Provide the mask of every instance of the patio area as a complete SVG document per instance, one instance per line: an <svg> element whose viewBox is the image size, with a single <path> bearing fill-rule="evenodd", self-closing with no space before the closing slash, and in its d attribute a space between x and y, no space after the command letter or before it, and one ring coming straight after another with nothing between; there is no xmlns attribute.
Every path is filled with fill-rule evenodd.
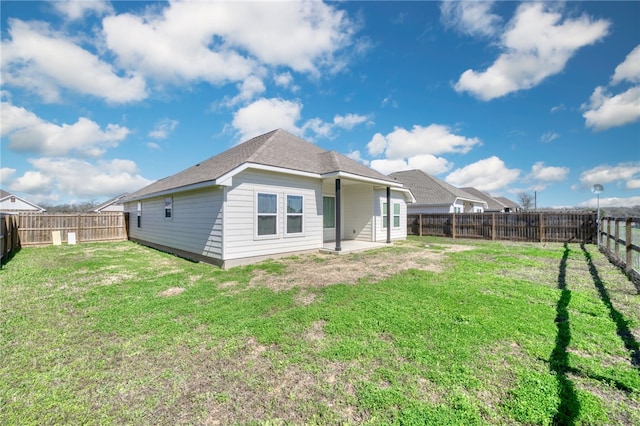
<svg viewBox="0 0 640 426"><path fill-rule="evenodd" d="M374 249L387 247L391 245L386 243L352 240L341 240L341 251L335 251L335 241L327 241L323 243L323 248L319 251L322 253L336 254L339 255L370 250Z"/></svg>

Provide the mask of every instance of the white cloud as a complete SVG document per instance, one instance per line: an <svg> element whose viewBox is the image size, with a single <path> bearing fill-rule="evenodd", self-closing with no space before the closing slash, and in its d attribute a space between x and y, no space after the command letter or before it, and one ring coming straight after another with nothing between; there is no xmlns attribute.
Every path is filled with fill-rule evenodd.
<svg viewBox="0 0 640 426"><path fill-rule="evenodd" d="M631 207L635 206L640 205L640 196L636 196L632 197L624 198L612 197L608 197L592 198L584 202L579 205L581 207L587 207L596 208L599 202L599 207Z"/></svg>
<svg viewBox="0 0 640 426"><path fill-rule="evenodd" d="M140 175L136 165L133 161L118 159L107 161L99 161L95 164L83 160L64 158L40 158L29 160L35 170L28 171L22 176L14 180L10 186L11 190L24 192L37 195L41 198L45 198L52 190L69 197L75 197L83 199L100 198L117 195L126 192L131 192L152 183Z"/></svg>
<svg viewBox="0 0 640 426"><path fill-rule="evenodd" d="M497 15L490 13L494 3L493 1L443 1L440 6L441 16L442 23L447 27L456 29L465 34L473 36L491 36L497 31L502 19Z"/></svg>
<svg viewBox="0 0 640 426"><path fill-rule="evenodd" d="M319 118L312 118L300 123L303 105L298 101L293 101L276 98L261 98L235 112L232 125L239 133L241 142L274 129L281 128L301 137L313 138L309 133L324 138L332 138L336 129L350 130L357 125L371 122L367 116L351 113L343 115L335 115L332 122L326 122Z"/></svg>
<svg viewBox="0 0 640 426"><path fill-rule="evenodd" d="M35 92L46 102L59 102L61 90L70 90L104 99L109 102L119 103L142 100L146 97L145 81L135 73L120 76L117 70L88 51L75 44L73 40L53 31L45 24L37 22L26 22L15 19L9 19L9 33L12 40L2 42L2 74L3 84L20 87Z"/></svg>
<svg viewBox="0 0 640 426"><path fill-rule="evenodd" d="M640 86L633 87L617 95L610 95L605 88L600 86L596 88L591 96L589 104L582 107L588 109L582 114L586 121L586 126L598 131L634 122L640 119Z"/></svg>
<svg viewBox="0 0 640 426"><path fill-rule="evenodd" d="M595 184L600 184L604 185L616 182L632 182L630 188L628 184L624 184L630 189L633 189L633 182L639 178L640 172L640 162L631 162L627 163L621 163L615 166L605 165L601 165L585 171L581 173L580 180L582 188L590 188Z"/></svg>
<svg viewBox="0 0 640 426"><path fill-rule="evenodd" d="M16 169L6 167L2 167L1 169L0 167L0 187L5 186L7 182L10 182L12 177L15 173Z"/></svg>
<svg viewBox="0 0 640 426"><path fill-rule="evenodd" d="M224 104L229 107L239 104L248 102L254 99L256 96L261 94L266 91L266 87L261 79L255 76L249 76L243 81L237 85L239 91L238 95L229 100L225 101Z"/></svg>
<svg viewBox="0 0 640 426"><path fill-rule="evenodd" d="M639 189L640 189L640 178L638 179L632 179L627 181L626 184L626 189L632 190Z"/></svg>
<svg viewBox="0 0 640 426"><path fill-rule="evenodd" d="M341 60L337 58L337 53L351 44L355 29L345 13L321 2L303 1L295 2L172 2L167 7L148 9L143 17L128 13L104 18L103 25L106 44L117 56L122 65L161 80L201 80L216 84L231 81L241 81L255 73L261 64L274 67L286 66L296 71L315 74L335 68Z"/></svg>
<svg viewBox="0 0 640 426"><path fill-rule="evenodd" d="M10 183L10 187L11 191L31 193L44 193L51 190L51 185L52 179L38 171L27 171L25 174L17 178Z"/></svg>
<svg viewBox="0 0 640 426"><path fill-rule="evenodd" d="M640 119L640 85L636 85L616 95L609 94L607 87L597 86L590 98L589 103L581 106L586 111L582 114L586 121L586 126L598 131L631 123ZM611 86L615 85L625 81L632 83L640 83L640 44L627 55L623 62L616 67L614 74L611 78Z"/></svg>
<svg viewBox="0 0 640 426"><path fill-rule="evenodd" d="M558 133L552 132L546 132L541 136L540 140L545 143L547 143L551 142L556 139L559 138L560 135Z"/></svg>
<svg viewBox="0 0 640 426"><path fill-rule="evenodd" d="M446 153L467 153L475 146L481 143L478 138L469 138L454 134L450 128L446 126L437 124L432 124L426 127L415 125L410 131L400 127L396 127L393 131L385 136L377 132L367 146L368 150L371 155L378 155L383 154L389 159L401 159L421 155L431 154L434 155Z"/></svg>
<svg viewBox="0 0 640 426"><path fill-rule="evenodd" d="M57 1L51 2L52 6L64 15L70 20L77 20L82 18L91 13L102 15L113 12L113 9L110 3L106 1L97 0L79 1L64 0L62 1Z"/></svg>
<svg viewBox="0 0 640 426"><path fill-rule="evenodd" d="M156 124L153 130L149 132L149 136L155 139L166 139L171 132L177 127L179 121L166 118L164 118Z"/></svg>
<svg viewBox="0 0 640 426"><path fill-rule="evenodd" d="M445 178L446 182L458 187L473 187L483 191L489 192L498 190L507 186L516 180L520 175L521 171L517 169L509 169L502 160L495 156L475 162L462 168L456 169Z"/></svg>
<svg viewBox="0 0 640 426"><path fill-rule="evenodd" d="M500 44L504 51L490 67L484 71L478 72L469 69L462 74L455 86L455 90L459 92L467 91L479 99L487 101L517 91L534 87L539 84L546 78L562 71L568 61L576 51L601 39L608 34L609 22L604 20L593 20L585 15L575 19L567 19L561 22L561 14L551 9L557 6L544 3L523 3L518 8L506 31L502 36Z"/></svg>
<svg viewBox="0 0 640 426"><path fill-rule="evenodd" d="M240 136L240 140L243 141L275 129L281 128L297 135L301 135L303 130L295 124L301 119L302 103L276 98L267 99L262 98L236 111L232 123L233 127L238 130Z"/></svg>
<svg viewBox="0 0 640 426"><path fill-rule="evenodd" d="M536 162L532 167L530 178L547 182L556 182L560 181L565 180L570 170L565 167L545 166L543 162Z"/></svg>
<svg viewBox="0 0 640 426"><path fill-rule="evenodd" d="M151 149L160 150L162 149L160 145L156 143L152 142L148 142L146 145L147 147Z"/></svg>
<svg viewBox="0 0 640 426"><path fill-rule="evenodd" d="M76 123L59 125L42 120L32 113L27 111L23 108L14 106L3 101L0 113L4 136L8 136L10 149L19 152L27 152L44 155L63 156L75 151L78 155L95 157L101 155L109 148L116 147L130 132L128 128L109 123L103 131L97 123L81 116ZM7 135L4 134L5 125L9 130Z"/></svg>
<svg viewBox="0 0 640 426"><path fill-rule="evenodd" d="M616 67L614 74L611 79L611 84L615 85L623 81L628 81L634 83L640 83L640 45L638 45L629 53L623 62Z"/></svg>
<svg viewBox="0 0 640 426"><path fill-rule="evenodd" d="M437 157L430 154L426 154L424 155L419 155L408 158L408 160L400 159L380 159L372 160L370 166L374 169L384 174L387 174L398 171L418 169L432 175L437 175L448 171L452 168L453 164L441 157Z"/></svg>
<svg viewBox="0 0 640 426"><path fill-rule="evenodd" d="M369 161L363 158L362 158L361 154L359 150L355 150L350 152L346 154L347 157L353 159L353 160L363 164L369 166Z"/></svg>
<svg viewBox="0 0 640 426"><path fill-rule="evenodd" d="M343 116L339 115L334 116L333 123L336 127L342 128L347 130L351 130L356 126L363 123L369 123L373 124L367 116L356 114L350 113Z"/></svg>
<svg viewBox="0 0 640 426"><path fill-rule="evenodd" d="M286 88L292 85L293 80L293 76L288 72L282 72L284 73L276 74L274 77L274 81L278 86Z"/></svg>
<svg viewBox="0 0 640 426"><path fill-rule="evenodd" d="M370 162L370 167L386 175L398 171L402 171L411 169L408 165L406 161L402 159L393 159L395 160L387 159L375 159Z"/></svg>

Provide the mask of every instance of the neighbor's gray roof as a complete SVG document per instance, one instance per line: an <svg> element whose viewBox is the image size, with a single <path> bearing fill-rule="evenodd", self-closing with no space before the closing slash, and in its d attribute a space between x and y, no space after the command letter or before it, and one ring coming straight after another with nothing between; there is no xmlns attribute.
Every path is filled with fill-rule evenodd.
<svg viewBox="0 0 640 426"><path fill-rule="evenodd" d="M246 163L251 163L310 173L325 174L336 172L346 172L362 177L391 182L396 181L341 154L323 149L281 129L277 129L249 140L178 173L155 182L130 195L127 199L138 199L153 194L205 182L212 182L229 172Z"/></svg>
<svg viewBox="0 0 640 426"><path fill-rule="evenodd" d="M501 211L504 209L505 205L497 199L484 192L472 187L465 187L461 189L466 192L487 202L488 208L485 210L490 211Z"/></svg>
<svg viewBox="0 0 640 426"><path fill-rule="evenodd" d="M454 203L456 199L460 199L473 202L486 203L485 201L434 177L420 170L409 170L405 171L391 173L389 176L395 179L411 190L416 200L416 204L439 205L450 205Z"/></svg>
<svg viewBox="0 0 640 426"><path fill-rule="evenodd" d="M518 204L507 198L503 197L495 197L497 200L506 206L510 208L520 208L522 207Z"/></svg>

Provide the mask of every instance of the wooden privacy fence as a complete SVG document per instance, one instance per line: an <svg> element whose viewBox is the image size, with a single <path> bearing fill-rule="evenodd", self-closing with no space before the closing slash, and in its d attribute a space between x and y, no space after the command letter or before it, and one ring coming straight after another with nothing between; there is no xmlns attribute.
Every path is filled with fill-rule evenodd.
<svg viewBox="0 0 640 426"><path fill-rule="evenodd" d="M408 235L441 236L455 238L477 238L493 240L548 242L559 242L572 241L590 243L597 243L597 217L595 213L568 213L564 212L556 213L540 212L542 213L497 213L439 214L409 214L407 217Z"/></svg>
<svg viewBox="0 0 640 426"><path fill-rule="evenodd" d="M20 243L18 235L18 225L16 216L7 214L0 214L0 267L8 260L10 256L20 249Z"/></svg>
<svg viewBox="0 0 640 426"><path fill-rule="evenodd" d="M624 269L632 278L636 282L640 282L640 218L620 218L604 217L601 222L601 250L606 253L611 261Z"/></svg>
<svg viewBox="0 0 640 426"><path fill-rule="evenodd" d="M53 244L53 231L60 231L61 242L69 242L69 233L75 233L75 242L123 241L127 239L127 216L121 212L108 212L103 213L71 214L45 213L17 214L19 240L22 247Z"/></svg>

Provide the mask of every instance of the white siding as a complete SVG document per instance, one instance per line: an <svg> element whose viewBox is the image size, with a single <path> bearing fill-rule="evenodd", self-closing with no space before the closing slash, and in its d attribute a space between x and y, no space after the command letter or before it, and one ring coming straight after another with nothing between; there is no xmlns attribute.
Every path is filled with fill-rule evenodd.
<svg viewBox="0 0 640 426"><path fill-rule="evenodd" d="M323 240L322 203L322 183L317 179L256 170L246 170L233 177L233 186L227 189L224 230L224 259L227 260L317 249L321 248ZM256 196L257 192L278 194L278 233L273 237L258 237L256 229ZM302 195L304 199L303 213L304 217L303 234L294 236L285 235L286 213L286 195Z"/></svg>
<svg viewBox="0 0 640 426"><path fill-rule="evenodd" d="M12 197L8 197L0 202L0 211L4 211L9 212L13 211L34 212L39 212L40 210L34 207L34 206L23 201L19 197L14 197L12 203Z"/></svg>
<svg viewBox="0 0 640 426"><path fill-rule="evenodd" d="M391 239L405 239L407 235L407 205L402 194L391 190L391 215L394 216L393 204L400 203L400 227L393 227L393 216L391 219ZM376 190L374 194L375 233L375 241L386 241L387 235L387 228L383 227L383 204L386 203L386 190Z"/></svg>
<svg viewBox="0 0 640 426"><path fill-rule="evenodd" d="M129 234L131 238L217 259L222 259L222 235L223 189L215 187L173 194L172 218L165 218L165 196L141 200L142 208L141 227L137 226L137 201L125 204L125 211L129 213Z"/></svg>
<svg viewBox="0 0 640 426"><path fill-rule="evenodd" d="M343 186L342 191L342 237L346 240L350 240L373 241L372 229L373 217L372 211L373 197L373 189L371 185L363 184L348 184Z"/></svg>

